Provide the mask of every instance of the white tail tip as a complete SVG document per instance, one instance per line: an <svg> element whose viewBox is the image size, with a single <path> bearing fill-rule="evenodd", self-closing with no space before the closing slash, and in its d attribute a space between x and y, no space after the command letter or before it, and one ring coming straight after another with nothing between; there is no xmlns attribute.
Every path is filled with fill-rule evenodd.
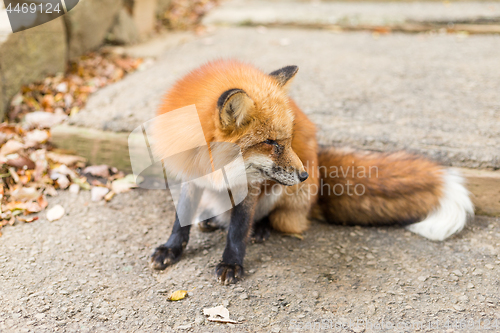
<svg viewBox="0 0 500 333"><path fill-rule="evenodd" d="M424 220L406 227L410 231L432 240L441 241L461 231L466 224L468 219L474 217L474 207L470 199L469 192L463 184L464 180L456 170L451 169L447 169L443 177L444 187L443 196L440 200L440 206L434 211Z"/></svg>

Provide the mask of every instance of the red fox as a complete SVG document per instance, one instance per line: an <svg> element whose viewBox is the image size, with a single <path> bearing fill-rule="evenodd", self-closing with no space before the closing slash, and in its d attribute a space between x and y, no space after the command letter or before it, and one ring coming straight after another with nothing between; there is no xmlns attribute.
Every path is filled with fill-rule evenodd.
<svg viewBox="0 0 500 333"><path fill-rule="evenodd" d="M204 65L188 74L177 82L167 94L158 111L158 115L190 105L195 105L201 122L206 142L229 142L240 146L248 181L248 194L244 201L212 221L201 222L202 228L209 229L221 224L228 225L227 243L221 261L216 268L216 275L222 284L234 283L243 276L243 261L249 237L261 242L269 235L269 227L284 233L300 234L309 227L311 218L323 219L331 223L369 226L400 225L431 240L442 240L462 230L468 218L473 216L473 207L462 179L456 172L424 158L406 152L388 153L362 152L317 146L315 126L287 94L287 88L299 69L295 66L287 66L268 74L248 64L233 60L218 60ZM156 248L151 258L152 267L161 270L178 261L189 239L190 225L181 227L177 216L168 242ZM192 209L199 203L209 208L217 203L211 201L211 195L190 185L182 189L178 209ZM157 126L154 137L160 151L172 145ZM173 171L182 178L187 170L179 169ZM194 154L190 159L195 166L198 160Z"/></svg>

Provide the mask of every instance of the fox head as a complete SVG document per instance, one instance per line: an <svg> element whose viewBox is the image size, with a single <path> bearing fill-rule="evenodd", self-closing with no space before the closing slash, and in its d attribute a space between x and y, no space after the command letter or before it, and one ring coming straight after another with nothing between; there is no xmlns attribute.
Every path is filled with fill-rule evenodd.
<svg viewBox="0 0 500 333"><path fill-rule="evenodd" d="M198 119L186 119L182 117L156 117L153 130L154 154L159 160L174 155L165 165L166 171L177 179L195 179L211 173L217 164L226 166L241 151L245 166L244 171L239 168L225 170L231 174L231 178L241 180L241 185L247 185L245 181L258 182L270 180L289 186L297 184L309 177L303 164L292 148L295 114L293 103L288 97L287 87L299 69L295 66L287 66L268 74L248 64L234 60L217 60L208 63L194 70L176 82L166 95L158 111L160 115L195 105ZM205 149L192 149L194 141L197 145L201 141L208 143L223 143L212 148L211 154ZM200 141L197 133L198 125L201 125L204 138ZM224 189L226 185L222 179L218 179L217 185ZM235 145L240 148L237 152L233 149L224 149ZM239 177L242 172L246 172L246 177ZM233 145L223 145L229 142Z"/></svg>
<svg viewBox="0 0 500 333"><path fill-rule="evenodd" d="M301 161L292 148L294 113L290 107L286 90L286 86L299 70L297 66L287 66L268 74L257 72L252 68L244 72L240 81L240 85L224 91L218 98L216 107L214 141L232 142L240 147L245 164L248 181L260 181L271 180L284 185L290 186L295 185L307 179L308 175Z"/></svg>

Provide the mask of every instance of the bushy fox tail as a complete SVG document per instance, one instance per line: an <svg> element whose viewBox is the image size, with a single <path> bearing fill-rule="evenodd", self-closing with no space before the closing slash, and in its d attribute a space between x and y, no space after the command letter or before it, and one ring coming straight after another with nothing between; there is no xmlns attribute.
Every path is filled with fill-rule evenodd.
<svg viewBox="0 0 500 333"><path fill-rule="evenodd" d="M462 230L468 220L474 213L473 205L469 197L469 193L463 184L463 179L456 171L441 166L422 157L403 152L389 153L360 152L330 148L321 148L319 154L320 187L318 204L322 217L332 223L369 226L399 224L411 231L432 240L442 240Z"/></svg>

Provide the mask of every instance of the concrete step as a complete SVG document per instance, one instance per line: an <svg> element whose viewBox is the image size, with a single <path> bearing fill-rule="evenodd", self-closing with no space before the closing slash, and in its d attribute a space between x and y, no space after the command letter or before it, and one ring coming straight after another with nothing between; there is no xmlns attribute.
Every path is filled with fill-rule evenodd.
<svg viewBox="0 0 500 333"><path fill-rule="evenodd" d="M128 133L115 133L111 132L65 125L61 125L52 129L52 141L60 148L76 152L80 155L88 159L89 163L94 165L105 164L114 166L125 172L132 173L130 162L128 143ZM500 171L493 171L462 168L457 169L467 178L467 186L472 194L472 198L476 208L476 213L480 215L495 216L500 216Z"/></svg>
<svg viewBox="0 0 500 333"><path fill-rule="evenodd" d="M467 31L473 33L500 33L500 2L404 2L330 2L308 1L279 1L245 0L234 0L225 2L207 15L203 22L207 24L239 26L243 25L288 26L331 29L338 28L352 30L374 29L384 27L393 31L418 32L443 28L449 31Z"/></svg>
<svg viewBox="0 0 500 333"><path fill-rule="evenodd" d="M460 171L467 179L467 184L469 191L473 194L472 198L476 208L476 213L480 215L496 216L500 216L500 171L491 171L461 168Z"/></svg>

